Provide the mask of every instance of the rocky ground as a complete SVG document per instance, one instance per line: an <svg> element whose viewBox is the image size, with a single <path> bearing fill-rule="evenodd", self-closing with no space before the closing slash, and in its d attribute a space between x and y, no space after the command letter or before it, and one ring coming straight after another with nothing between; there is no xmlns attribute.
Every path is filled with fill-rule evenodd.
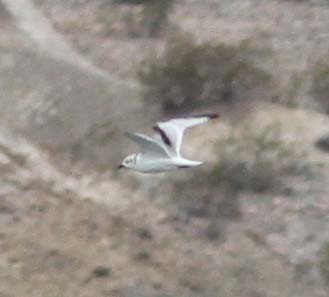
<svg viewBox="0 0 329 297"><path fill-rule="evenodd" d="M34 1L35 7L28 0L0 1L0 84L1 88L0 177L0 296L120 296L124 297L173 296L234 296L243 297L278 296L323 297L328 295L328 284L321 268L324 263L320 253L329 240L329 153L314 146L317 140L328 133L329 117L318 112L305 88L300 88L295 95L303 104L293 108L275 104L258 104L234 125L235 118L225 117L218 122L190 132L185 153L207 161L204 171L179 172L168 175L147 176L117 173L114 168L119 159L134 148L121 136L124 130L146 129L157 116L144 111L139 84L133 70L148 53L162 48L163 38L146 38L141 31L133 32L129 18L139 13L140 7L111 6L108 1ZM193 31L200 40L216 39L232 44L246 38L252 39L256 47L270 49L271 58L258 57L266 69L271 69L274 76L279 76L278 89L284 94L295 74L303 72L322 56L328 54L329 7L322 1L186 1L177 2L170 16L173 27ZM280 188L264 192L240 191L228 194L221 188L209 192L210 183L202 175L219 157L218 143L225 142L235 129L247 126L249 135L272 125L280 127L278 136L291 155L287 157L300 167L297 174L281 174ZM220 197L236 201L233 215L220 212L214 216L189 214L189 181L198 179L200 184L200 196L210 200ZM40 43L36 37L45 33L50 42ZM33 24L34 19L46 23L45 28ZM181 188L174 188L178 179L183 181ZM23 10L17 10L13 4L25 5ZM59 55L53 48L62 43Z"/></svg>

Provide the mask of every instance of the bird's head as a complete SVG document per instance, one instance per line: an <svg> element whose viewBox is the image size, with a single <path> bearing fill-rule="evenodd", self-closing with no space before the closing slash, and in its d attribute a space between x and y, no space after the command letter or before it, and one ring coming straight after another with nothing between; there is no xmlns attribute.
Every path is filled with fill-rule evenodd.
<svg viewBox="0 0 329 297"><path fill-rule="evenodd" d="M118 169L127 168L134 168L134 167L136 163L137 158L137 154L132 154L128 156L127 156L118 167Z"/></svg>

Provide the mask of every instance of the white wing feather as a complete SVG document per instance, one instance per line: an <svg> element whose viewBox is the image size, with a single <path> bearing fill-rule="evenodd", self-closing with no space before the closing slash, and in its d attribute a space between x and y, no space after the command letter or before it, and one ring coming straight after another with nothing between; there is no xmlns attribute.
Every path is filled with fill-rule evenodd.
<svg viewBox="0 0 329 297"><path fill-rule="evenodd" d="M155 130L160 133L164 143L168 146L172 148L176 155L180 156L181 145L185 129L193 127L207 122L211 119L217 118L219 116L216 114L209 114L205 115L196 116L188 118L172 119L168 121L164 122L158 122Z"/></svg>

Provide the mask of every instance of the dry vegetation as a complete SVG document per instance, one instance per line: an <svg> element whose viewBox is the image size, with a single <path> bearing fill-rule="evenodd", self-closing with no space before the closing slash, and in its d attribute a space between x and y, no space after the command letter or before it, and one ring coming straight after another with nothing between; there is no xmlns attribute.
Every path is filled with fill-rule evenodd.
<svg viewBox="0 0 329 297"><path fill-rule="evenodd" d="M38 296L183 297L293 297L327 297L329 290L329 224L328 220L329 172L328 139L329 88L328 43L329 9L326 1L286 1L272 0L228 1L92 0L46 1L34 0L64 39L84 54L80 57L96 64L94 71L79 67L72 61L56 60L49 52L38 50L29 33L19 31L14 19L2 17L0 55L0 104L1 123L9 132L0 131L0 296ZM170 115L211 110L221 110L222 117L219 122L194 129L186 137L185 155L206 161L203 167L165 175L151 176L115 172L118 159L134 149L122 136L124 130L147 131L151 120ZM100 66L108 76L97 76ZM16 139L11 130L21 133ZM0 15L4 11L0 1Z"/></svg>
<svg viewBox="0 0 329 297"><path fill-rule="evenodd" d="M247 57L250 51L243 40L239 46L232 46L210 42L197 44L191 34L177 33L166 40L166 46L162 55L149 58L143 62L138 72L141 82L145 85L146 91L144 96L146 104L160 104L164 113L176 112L180 110L187 111L214 104L226 103L224 104L242 103L256 97L269 100L271 96L271 75L253 64Z"/></svg>
<svg viewBox="0 0 329 297"><path fill-rule="evenodd" d="M218 150L219 152L219 164L213 168L212 172L213 180L220 179L224 180L234 188L241 191L252 191L259 192L272 191L270 192L280 191L280 186L282 182L289 174L296 175L307 172L307 164L303 157L302 153L296 150L296 144L292 143L287 144L282 138L282 124L279 122L273 122L255 132L253 128L247 124L238 131L233 130L230 136L226 139L221 140Z"/></svg>
<svg viewBox="0 0 329 297"><path fill-rule="evenodd" d="M298 142L291 142L287 143L282 132L283 123L279 121L274 121L256 131L252 125L247 123L231 128L229 133L219 139L214 150L218 160L205 168L180 177L175 176L170 180L171 186L169 203L177 206L177 212L178 218L188 219L196 217L207 221L205 233L208 238L217 238L222 229L218 225L221 221L240 220L242 212L239 198L245 193L253 193L273 196L288 192L290 188L289 177L302 176L309 179L312 175L311 165L307 159L306 153L298 147ZM160 192L164 190L160 188Z"/></svg>

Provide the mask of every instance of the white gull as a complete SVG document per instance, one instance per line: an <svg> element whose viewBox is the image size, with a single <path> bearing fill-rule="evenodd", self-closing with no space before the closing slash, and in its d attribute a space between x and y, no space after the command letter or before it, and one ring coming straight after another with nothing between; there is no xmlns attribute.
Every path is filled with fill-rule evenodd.
<svg viewBox="0 0 329 297"><path fill-rule="evenodd" d="M180 153L184 133L185 129L205 123L212 119L218 118L218 114L212 113L199 115L184 118L173 119L163 122L158 122L153 128L156 133L154 137L152 138L143 134L126 132L125 135L139 145L141 152L129 155L121 163L118 168L126 168L145 173L153 173L169 171L184 168L194 167L203 164L203 162L190 160L182 157Z"/></svg>

